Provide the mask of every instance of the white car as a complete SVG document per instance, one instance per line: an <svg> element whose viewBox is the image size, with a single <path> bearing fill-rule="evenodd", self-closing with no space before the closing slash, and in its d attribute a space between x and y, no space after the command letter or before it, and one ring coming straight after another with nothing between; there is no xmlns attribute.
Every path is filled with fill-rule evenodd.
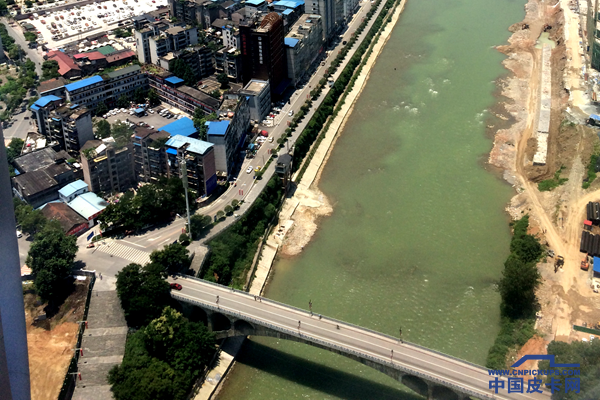
<svg viewBox="0 0 600 400"><path fill-rule="evenodd" d="M17 230L16 229L16 234L17 238L21 238L23 235L21 231Z"/></svg>
<svg viewBox="0 0 600 400"><path fill-rule="evenodd" d="M246 173L250 174L253 170L253 167L252 166L248 166L248 169L247 167Z"/></svg>
<svg viewBox="0 0 600 400"><path fill-rule="evenodd" d="M293 116L294 112L293 110L290 110L288 114L290 117Z"/></svg>

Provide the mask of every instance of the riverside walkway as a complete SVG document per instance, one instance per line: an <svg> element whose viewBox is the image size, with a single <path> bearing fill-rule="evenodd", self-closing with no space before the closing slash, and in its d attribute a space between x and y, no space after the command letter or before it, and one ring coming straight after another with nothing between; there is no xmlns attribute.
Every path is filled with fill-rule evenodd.
<svg viewBox="0 0 600 400"><path fill-rule="evenodd" d="M172 298L195 305L206 311L209 328L216 332L218 338L252 335L271 336L305 343L346 356L378 370L394 378L429 399L465 399L470 398L504 400L534 400L551 399L550 393L507 393L508 383L506 378L502 377L505 389L501 389L497 394L489 388L490 377L486 369L462 360L361 327L309 312L287 305L199 279L181 276L175 281L183 286L181 291L172 290Z"/></svg>

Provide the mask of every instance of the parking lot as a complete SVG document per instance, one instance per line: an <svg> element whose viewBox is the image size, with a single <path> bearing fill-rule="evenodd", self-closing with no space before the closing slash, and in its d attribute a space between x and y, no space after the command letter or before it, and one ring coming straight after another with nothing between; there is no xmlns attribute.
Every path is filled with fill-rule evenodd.
<svg viewBox="0 0 600 400"><path fill-rule="evenodd" d="M134 114L130 114L130 109L128 109L124 112L119 111L116 115L109 115L106 119L110 124L114 124L119 120L123 122L130 122L139 125L140 121L152 129L158 129L177 120L178 116L188 116L180 112L179 115L174 115L170 118L163 117L159 113L164 107L160 106L152 109L148 109L146 113L148 115L138 117Z"/></svg>
<svg viewBox="0 0 600 400"><path fill-rule="evenodd" d="M74 4L72 8L55 11L46 11L46 15L39 15L39 10L31 9L34 14L27 20L22 21L33 24L38 32L38 38L47 44L49 48L59 47L75 40L80 40L84 37L95 32L108 31L118 28L123 25L122 21L126 21L133 16L140 15L154 10L161 6L167 6L167 0L111 0L102 2L96 2L83 6L78 6Z"/></svg>

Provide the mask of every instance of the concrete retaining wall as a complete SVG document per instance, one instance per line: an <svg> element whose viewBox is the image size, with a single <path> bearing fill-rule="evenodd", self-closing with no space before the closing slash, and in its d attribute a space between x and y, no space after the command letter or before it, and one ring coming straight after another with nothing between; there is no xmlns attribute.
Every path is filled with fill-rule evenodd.
<svg viewBox="0 0 600 400"><path fill-rule="evenodd" d="M544 44L542 50L542 63L540 89L540 105L536 132L537 146L537 150L533 158L533 163L539 165L545 165L546 163L548 144L548 138L550 126L551 108L551 61L552 47L548 44Z"/></svg>

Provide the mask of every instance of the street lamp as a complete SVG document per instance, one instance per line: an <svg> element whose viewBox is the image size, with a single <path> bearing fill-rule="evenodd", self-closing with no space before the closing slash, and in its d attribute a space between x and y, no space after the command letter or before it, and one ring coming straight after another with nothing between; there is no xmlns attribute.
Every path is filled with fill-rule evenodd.
<svg viewBox="0 0 600 400"><path fill-rule="evenodd" d="M188 184L187 169L185 157L182 153L182 155L177 157L180 164L180 168L181 172L180 172L185 194L186 206L187 216L188 230L190 238L192 238L190 215L189 201L188 196Z"/></svg>

